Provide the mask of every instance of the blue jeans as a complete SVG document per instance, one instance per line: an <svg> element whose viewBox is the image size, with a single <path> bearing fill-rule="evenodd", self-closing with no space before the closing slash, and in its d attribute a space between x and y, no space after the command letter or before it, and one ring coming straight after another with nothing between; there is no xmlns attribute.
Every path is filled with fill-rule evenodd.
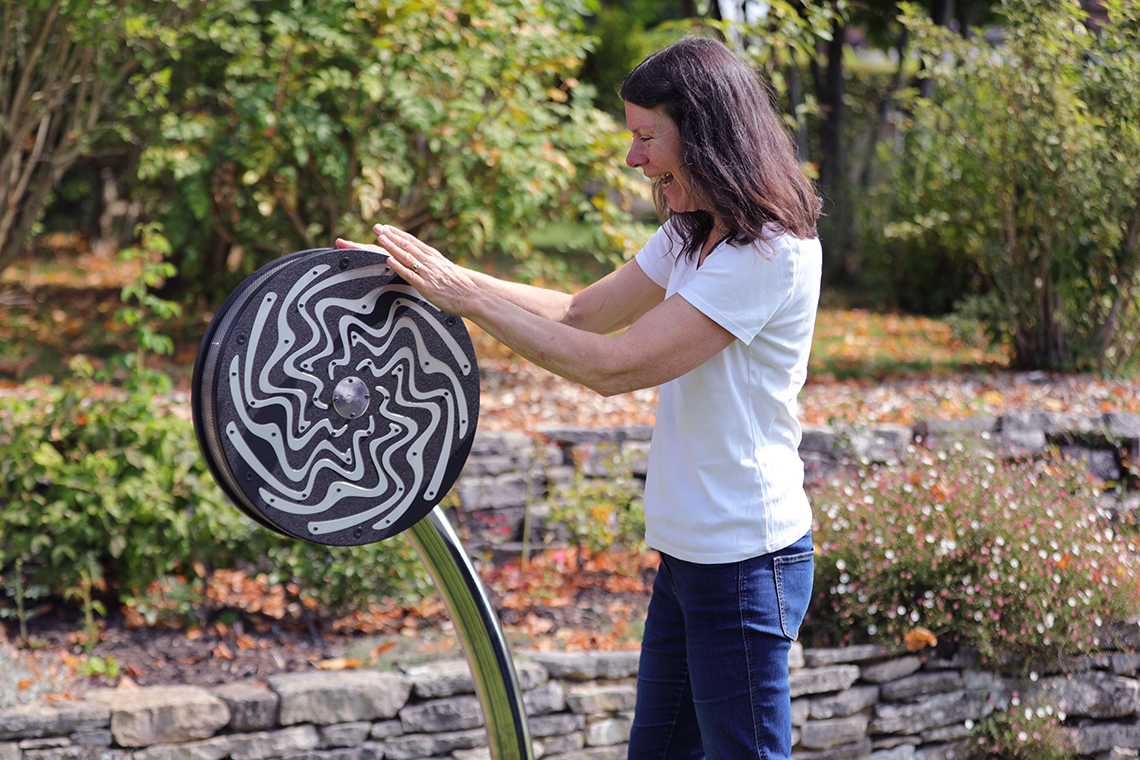
<svg viewBox="0 0 1140 760"><path fill-rule="evenodd" d="M648 610L639 666L636 707L629 748L629 760L674 760L682 758L789 760L791 755L791 715L787 660L791 642L796 638L811 596L814 565L811 532L786 549L736 563L709 565L696 564L663 555Z"/></svg>

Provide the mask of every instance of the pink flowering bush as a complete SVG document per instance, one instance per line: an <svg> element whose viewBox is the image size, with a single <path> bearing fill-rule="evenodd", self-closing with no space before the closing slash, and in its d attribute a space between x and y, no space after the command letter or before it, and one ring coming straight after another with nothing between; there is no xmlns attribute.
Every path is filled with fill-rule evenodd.
<svg viewBox="0 0 1140 760"><path fill-rule="evenodd" d="M1015 691L1008 709L993 712L973 728L973 742L970 757L982 760L1069 760L1075 756L1070 735L1061 725L1066 715L1047 704L1024 704Z"/></svg>
<svg viewBox="0 0 1140 760"><path fill-rule="evenodd" d="M807 640L818 645L876 642L900 643L916 628L926 628L940 638L972 644L983 657L1033 663L1111 645L1113 625L1140 611L1140 541L1133 530L1120 534L1095 505L1095 491L1083 464L1056 458L1013 462L957 444L942 451L913 446L901 467L870 467L854 477L837 478L812 490L817 561L815 594L807 626Z"/></svg>

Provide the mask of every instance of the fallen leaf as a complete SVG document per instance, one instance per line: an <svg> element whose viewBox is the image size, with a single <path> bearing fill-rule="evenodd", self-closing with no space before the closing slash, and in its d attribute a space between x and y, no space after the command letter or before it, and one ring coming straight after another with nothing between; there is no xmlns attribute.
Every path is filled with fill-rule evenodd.
<svg viewBox="0 0 1140 760"><path fill-rule="evenodd" d="M396 647L396 642L392 641L388 641L379 645L371 650L369 658L374 659Z"/></svg>
<svg viewBox="0 0 1140 760"><path fill-rule="evenodd" d="M904 639L907 649L912 652L916 652L928 646L932 647L937 645L938 639L932 632L925 628L921 627L916 627L905 634Z"/></svg>
<svg viewBox="0 0 1140 760"><path fill-rule="evenodd" d="M932 498L939 504L945 503L949 495L947 488L941 481L937 481L930 487L929 492Z"/></svg>
<svg viewBox="0 0 1140 760"><path fill-rule="evenodd" d="M336 671L356 668L363 664L360 659L340 657L335 657L319 661L315 663L315 667L322 670Z"/></svg>
<svg viewBox="0 0 1140 760"><path fill-rule="evenodd" d="M530 613L523 618L518 627L524 632L530 635L539 635L550 632L554 627L554 622L533 613Z"/></svg>
<svg viewBox="0 0 1140 760"><path fill-rule="evenodd" d="M130 607L124 607L125 624L127 628L132 630L141 628L147 625L146 619L137 609Z"/></svg>
<svg viewBox="0 0 1140 760"><path fill-rule="evenodd" d="M129 677L123 674L120 678L117 688L123 690L138 690L139 688L138 684Z"/></svg>
<svg viewBox="0 0 1140 760"><path fill-rule="evenodd" d="M18 691L23 691L27 689L39 679L23 679L18 682Z"/></svg>
<svg viewBox="0 0 1140 760"><path fill-rule="evenodd" d="M44 695L43 700L51 701L77 700L81 698L69 692L65 693L53 693Z"/></svg>
<svg viewBox="0 0 1140 760"><path fill-rule="evenodd" d="M219 642L212 651L213 656L218 659L233 660L236 656L225 642Z"/></svg>

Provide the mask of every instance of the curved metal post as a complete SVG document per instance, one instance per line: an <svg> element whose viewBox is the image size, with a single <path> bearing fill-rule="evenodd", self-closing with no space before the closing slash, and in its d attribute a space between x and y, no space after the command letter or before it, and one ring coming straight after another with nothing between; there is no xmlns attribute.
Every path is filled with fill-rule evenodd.
<svg viewBox="0 0 1140 760"><path fill-rule="evenodd" d="M477 573L441 508L435 507L428 515L407 530L406 534L432 578L450 615L467 657L483 712L493 760L534 760L526 715L512 660L498 619Z"/></svg>

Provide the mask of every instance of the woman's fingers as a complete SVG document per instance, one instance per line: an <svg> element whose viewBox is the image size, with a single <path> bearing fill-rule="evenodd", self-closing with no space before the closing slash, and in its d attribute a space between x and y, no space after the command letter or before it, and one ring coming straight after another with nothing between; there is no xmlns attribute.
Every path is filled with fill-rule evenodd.
<svg viewBox="0 0 1140 760"><path fill-rule="evenodd" d="M419 260L410 243L405 239L395 237L386 230L379 230L378 235L378 241L383 250L391 256L399 266L418 274L421 268Z"/></svg>
<svg viewBox="0 0 1140 760"><path fill-rule="evenodd" d="M445 258L438 250L425 243L414 235L398 228L386 225L375 225L374 230L378 236L386 236L409 253L419 258Z"/></svg>
<svg viewBox="0 0 1140 760"><path fill-rule="evenodd" d="M335 248L367 250L387 255L397 274L422 290L426 283L422 277L424 266L420 259L431 253L439 255L435 250L425 245L413 236L390 227L376 225L375 230L378 236L378 244L364 244L340 238L335 239Z"/></svg>
<svg viewBox="0 0 1140 760"><path fill-rule="evenodd" d="M335 248L347 249L368 250L383 253L385 252L380 246L373 244L358 243L340 238L335 239Z"/></svg>

